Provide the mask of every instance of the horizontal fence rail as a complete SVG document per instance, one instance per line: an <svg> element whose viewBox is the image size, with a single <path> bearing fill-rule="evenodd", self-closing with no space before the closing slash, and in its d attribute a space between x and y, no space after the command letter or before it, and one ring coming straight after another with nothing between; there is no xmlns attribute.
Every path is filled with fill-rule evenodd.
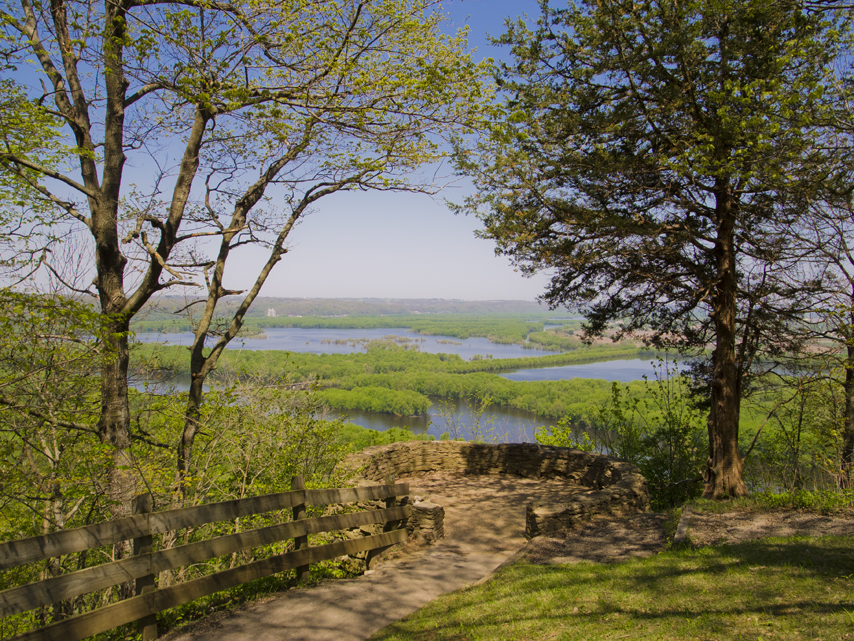
<svg viewBox="0 0 854 641"><path fill-rule="evenodd" d="M195 526L294 507L300 504L311 506L376 500L408 494L408 484L403 483L398 485L348 488L299 490L140 515L0 544L0 570L63 555L109 545L135 538Z"/></svg>
<svg viewBox="0 0 854 641"><path fill-rule="evenodd" d="M134 539L143 552L132 557L9 589L0 592L0 616L9 616L134 580L146 586L137 596L13 637L15 641L34 639L79 640L137 620L144 622L144 640L158 638L153 616L159 612L240 584L287 570L296 569L299 577L311 564L349 554L378 550L407 540L407 529L391 529L410 516L410 506L392 507L395 497L409 494L408 484L388 484L382 486L292 491L156 513L149 513L53 534L0 544L0 558L4 569L44 559ZM289 508L302 515L305 505L319 506L385 499L387 508L298 520L217 537L155 552L151 551L150 538L153 534ZM296 550L160 589L154 588L154 576L161 572L288 539L296 539ZM308 535L384 523L382 534L306 548ZM291 486L302 488L302 480L297 476Z"/></svg>

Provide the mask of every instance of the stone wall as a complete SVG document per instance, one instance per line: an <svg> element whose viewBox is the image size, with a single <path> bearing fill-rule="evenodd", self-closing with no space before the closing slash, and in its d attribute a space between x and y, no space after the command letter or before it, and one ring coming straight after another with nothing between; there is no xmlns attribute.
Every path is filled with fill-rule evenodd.
<svg viewBox="0 0 854 641"><path fill-rule="evenodd" d="M571 449L530 444L489 444L454 441L413 441L372 447L347 457L342 465L345 470L368 484L381 482L390 474L401 477L440 472L471 474L512 474L528 478L566 478L568 487L567 496L546 505L529 505L527 509L526 533L529 538L573 526L597 514L615 515L644 512L649 509L647 482L635 465L610 457Z"/></svg>

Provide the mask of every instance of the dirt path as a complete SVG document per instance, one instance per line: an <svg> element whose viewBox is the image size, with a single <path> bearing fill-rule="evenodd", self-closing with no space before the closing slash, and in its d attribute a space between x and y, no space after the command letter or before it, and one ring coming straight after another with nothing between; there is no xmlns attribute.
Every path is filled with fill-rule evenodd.
<svg viewBox="0 0 854 641"><path fill-rule="evenodd" d="M476 476L437 474L409 480L411 496L429 500L445 508L445 539L427 548L400 548L379 563L377 568L355 579L331 581L312 588L290 590L242 609L197 623L187 631L178 630L163 638L173 641L188 641L213 637L218 640L360 641L443 594L483 580L511 557L533 563L554 564L584 561L611 562L655 554L665 547L665 517L660 514L644 514L626 518L599 518L580 529L537 538L526 544L524 533L526 503L532 500L555 500L575 490L559 480L534 480L502 475ZM854 534L854 513L833 518L795 511L769 514L740 513L694 514L688 533L694 544L730 542L770 536Z"/></svg>
<svg viewBox="0 0 854 641"><path fill-rule="evenodd" d="M786 511L759 513L747 511L733 511L725 514L695 513L691 518L689 529L689 538L694 545L711 545L744 541L770 537L815 536L835 535L840 536L854 534L854 510L830 516L795 510Z"/></svg>
<svg viewBox="0 0 854 641"><path fill-rule="evenodd" d="M440 595L477 582L490 574L524 545L525 508L529 501L563 496L576 489L561 480L535 480L503 475L475 476L440 474L408 479L411 495L428 499L445 509L444 538L434 545L416 550L401 550L379 563L377 569L355 579L332 581L313 588L291 590L224 617L213 617L197 624L185 632L177 631L164 638L185 641L214 637L221 641L239 640L338 641L361 641L380 629L414 611Z"/></svg>
<svg viewBox="0 0 854 641"><path fill-rule="evenodd" d="M528 543L520 560L542 564L558 564L584 561L613 562L651 555L663 549L666 543L665 536L666 517L662 514L642 514L632 517L615 519L606 517L595 519L582 529L560 533L555 536L539 537ZM735 543L763 538L797 536L854 535L854 511L831 516L795 510L783 510L775 512L757 512L746 510L719 514L694 512L688 522L688 539L695 546Z"/></svg>

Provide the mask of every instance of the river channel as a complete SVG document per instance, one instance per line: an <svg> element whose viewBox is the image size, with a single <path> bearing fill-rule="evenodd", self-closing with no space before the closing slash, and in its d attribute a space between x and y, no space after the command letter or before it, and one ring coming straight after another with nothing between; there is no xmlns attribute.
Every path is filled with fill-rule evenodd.
<svg viewBox="0 0 854 641"><path fill-rule="evenodd" d="M423 336L404 329L330 329L270 328L265 330L265 338L245 338L232 342L229 349L280 350L302 353L350 354L364 352L367 341L391 337L399 343L414 346L425 353L452 353L468 360L474 357L513 358L534 356L538 352L521 346L491 343L485 338L460 339L448 336ZM433 403L425 417L400 417L389 414L349 410L345 412L350 421L367 428L382 431L395 427L406 428L416 433L427 433L439 438L445 431L452 437L472 438L478 430L487 440L501 442L533 442L536 428L555 422L532 413L505 407L489 407L481 415L473 411L467 402L432 399ZM519 381L562 380L574 378L586 378L625 382L642 379L644 375L654 379L655 371L651 359L634 359L545 368L530 368L501 373L504 378ZM138 334L137 341L189 346L193 335L187 334ZM188 381L180 378L171 381L177 390L186 390Z"/></svg>
<svg viewBox="0 0 854 641"><path fill-rule="evenodd" d="M280 350L298 353L329 354L349 354L366 352L367 341L385 339L394 340L403 345L417 346L419 351L427 353L444 353L457 354L467 361L476 356L499 358L515 358L535 356L539 353L556 353L550 350L542 350L540 346L492 343L487 338L475 337L463 339L450 336L420 335L404 328L353 329L275 328L266 328L263 337L251 337L234 339L228 349L267 350ZM144 342L158 342L173 345L191 345L194 336L189 333L170 334L162 333L142 333L137 335L137 340Z"/></svg>

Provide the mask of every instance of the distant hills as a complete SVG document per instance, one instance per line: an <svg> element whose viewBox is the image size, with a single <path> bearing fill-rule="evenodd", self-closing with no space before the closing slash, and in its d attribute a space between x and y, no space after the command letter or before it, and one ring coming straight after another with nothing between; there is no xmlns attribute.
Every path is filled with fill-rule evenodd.
<svg viewBox="0 0 854 641"><path fill-rule="evenodd" d="M368 316L426 314L504 314L508 315L527 314L541 315L549 311L546 305L534 301L502 300L468 301L452 299L344 298L299 298L259 297L247 314L247 318L267 317L269 309L278 317L300 316ZM138 320L164 320L168 318L175 318L174 313L193 301L182 297L163 296L150 304ZM237 307L237 301L222 301L217 315L224 314Z"/></svg>

